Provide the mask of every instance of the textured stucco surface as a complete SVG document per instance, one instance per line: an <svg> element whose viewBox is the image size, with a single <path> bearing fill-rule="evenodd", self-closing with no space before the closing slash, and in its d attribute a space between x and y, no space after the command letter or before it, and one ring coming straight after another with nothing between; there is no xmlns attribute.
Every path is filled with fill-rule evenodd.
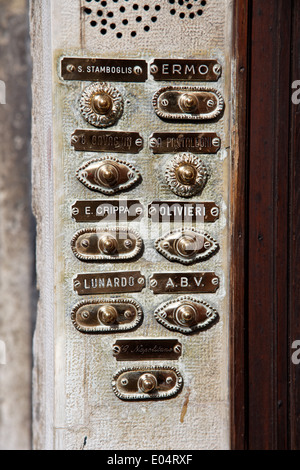
<svg viewBox="0 0 300 470"><path fill-rule="evenodd" d="M121 40L112 34L100 35L99 28L90 26L92 15L84 15L80 6L94 6L94 2L52 0L51 5L51 55L48 49L47 58L51 58L53 87L52 130L45 128L50 122L40 123L37 128L43 130L42 146L47 148L47 155L42 155L41 181L49 175L54 178L53 204L48 207L52 218L40 221L41 232L47 227L53 231L53 260L54 286L53 325L50 307L46 313L53 338L40 329L36 333L38 359L41 342L47 337L54 358L52 387L54 442L54 448L81 449L84 442L86 449L222 449L229 448L229 289L228 282L230 257L228 239L230 126L231 110L230 100L231 74L230 39L231 1L208 0L203 15L193 22L187 20L177 21L169 14L170 5L166 2L147 2L150 6L161 5L157 20L150 32L132 39L125 30ZM144 139L145 147L139 155L118 154L120 158L133 164L142 174L144 182L125 195L129 198L138 199L145 207L155 199L180 200L169 189L163 179L163 172L170 155L154 156L148 147L148 139L153 131L215 131L222 137L222 150L214 156L202 155L202 159L209 169L209 181L200 198L192 200L213 201L221 207L221 216L218 222L201 226L221 244L221 250L213 258L192 267L169 263L154 250L154 240L169 227L150 226L148 219L144 218L142 223L131 223L131 227L139 231L146 245L143 257L134 263L90 265L81 262L74 257L70 248L70 240L76 231L89 225L77 223L71 218L70 207L78 199L108 199L100 194L91 192L75 178L76 169L90 159L97 157L95 153L75 152L70 143L70 137L76 128L91 128L80 115L78 104L82 92L89 82L65 82L60 77L59 60L64 56L143 58L149 61L156 57L179 57L217 58L223 67L222 78L213 85L223 94L226 104L224 116L217 122L208 124L168 123L161 121L154 113L151 102L154 93L165 82L155 83L151 78L144 84L120 83L115 84L124 97L126 111L113 130L129 130L140 132ZM185 379L182 393L172 400L157 402L131 403L118 400L111 389L111 377L119 369L136 363L116 363L110 350L118 335L93 336L81 335L70 322L70 312L79 298L72 288L72 279L79 273L140 270L148 279L153 272L200 271L215 271L221 280L221 286L216 294L197 295L219 311L220 322L208 331L189 337L170 332L157 323L153 316L154 309L174 296L166 295L154 296L148 287L140 294L125 295L137 300L143 307L145 317L142 326L133 333L126 333L121 337L177 337L183 345L183 355L176 364ZM124 2L129 12L126 16L130 27L135 24L136 14L129 7L134 2ZM37 213L42 209L38 190L36 196ZM44 398L38 393L35 400L42 406ZM42 380L51 380L51 369ZM40 280L46 274L40 265ZM47 295L51 295L51 289L48 285ZM42 316L43 300L39 311ZM37 10L33 19L37 22ZM41 425L37 418L37 429Z"/></svg>
<svg viewBox="0 0 300 470"><path fill-rule="evenodd" d="M31 446L31 386L33 313L35 309L34 276L34 222L31 211L30 144L30 131L31 115L29 31L28 5L26 0L0 1L0 80L5 83L6 104L0 104L0 281L0 340L5 344L6 356L6 365L0 360L0 450L28 450Z"/></svg>

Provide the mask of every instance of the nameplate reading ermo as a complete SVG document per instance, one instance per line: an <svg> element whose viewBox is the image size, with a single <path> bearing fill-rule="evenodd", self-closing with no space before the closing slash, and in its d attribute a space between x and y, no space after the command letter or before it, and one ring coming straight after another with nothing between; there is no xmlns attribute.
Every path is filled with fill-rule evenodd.
<svg viewBox="0 0 300 470"><path fill-rule="evenodd" d="M78 222L99 222L104 220L107 222L129 222L134 221L143 216L143 207L138 200L91 200L87 201L76 201L71 208L72 212L72 217Z"/></svg>
<svg viewBox="0 0 300 470"><path fill-rule="evenodd" d="M186 81L216 81L220 78L222 71L221 65L215 60L202 60L192 59L188 60L184 59L155 59L150 65L150 71L155 81L175 80Z"/></svg>
<svg viewBox="0 0 300 470"><path fill-rule="evenodd" d="M139 133L135 132L110 131L102 130L93 130L77 129L73 134L71 138L71 144L76 151L102 152L125 153L138 154L143 148L143 139Z"/></svg>
<svg viewBox="0 0 300 470"><path fill-rule="evenodd" d="M162 133L158 132L152 134L150 137L150 147L154 154L174 153L181 152L192 152L195 154L215 154L220 150L221 144L221 138L215 133L178 133L174 132L170 133Z"/></svg>
<svg viewBox="0 0 300 470"><path fill-rule="evenodd" d="M148 207L148 216L152 221L154 223L170 222L201 223L212 223L219 219L220 213L219 207L213 202L188 202L166 201L153 201Z"/></svg>
<svg viewBox="0 0 300 470"><path fill-rule="evenodd" d="M73 282L74 288L78 295L108 294L127 293L137 293L142 291L146 286L146 278L138 271L133 271L131 272L116 272L104 273L82 274L78 274Z"/></svg>
<svg viewBox="0 0 300 470"><path fill-rule="evenodd" d="M61 62L61 74L64 80L91 81L135 82L144 82L147 80L148 72L148 67L146 61L142 60L110 59L88 58L64 57Z"/></svg>

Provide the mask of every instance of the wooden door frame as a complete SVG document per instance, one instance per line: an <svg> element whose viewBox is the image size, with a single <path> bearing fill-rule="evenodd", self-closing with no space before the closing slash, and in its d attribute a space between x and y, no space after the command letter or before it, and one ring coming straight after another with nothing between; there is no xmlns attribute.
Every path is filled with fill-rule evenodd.
<svg viewBox="0 0 300 470"><path fill-rule="evenodd" d="M300 398L299 393L300 367L291 363L291 346L294 340L300 340L299 299L300 272L297 257L299 253L299 195L300 165L299 106L293 104L291 98L291 85L294 80L300 80L299 56L300 0L235 0L235 37L234 48L236 75L235 91L239 133L237 141L237 149L233 152L232 263L231 281L233 298L231 313L232 337L231 349L232 359L231 407L232 411L232 448L256 450L300 449Z"/></svg>

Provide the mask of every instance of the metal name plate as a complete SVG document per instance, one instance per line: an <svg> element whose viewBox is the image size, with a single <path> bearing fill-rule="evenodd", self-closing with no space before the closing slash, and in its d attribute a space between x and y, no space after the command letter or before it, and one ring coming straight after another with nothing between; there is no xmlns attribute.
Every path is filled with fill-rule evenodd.
<svg viewBox="0 0 300 470"><path fill-rule="evenodd" d="M215 133L178 133L174 132L170 133L162 133L159 132L151 134L150 138L150 148L154 154L174 153L183 152L192 152L196 154L215 154L221 149L221 138Z"/></svg>
<svg viewBox="0 0 300 470"><path fill-rule="evenodd" d="M72 212L72 217L78 222L100 222L104 220L107 222L119 222L123 223L127 222L131 222L136 220L143 215L143 207L138 200L90 200L88 201L76 201L71 208Z"/></svg>
<svg viewBox="0 0 300 470"><path fill-rule="evenodd" d="M184 294L193 292L194 293L216 293L220 286L220 278L213 272L197 272L193 273L154 273L150 278L150 288L154 294L169 294L173 293Z"/></svg>
<svg viewBox="0 0 300 470"><path fill-rule="evenodd" d="M144 143L143 139L139 133L135 132L110 131L102 130L92 130L76 129L71 138L71 144L76 151L101 152L126 153L135 154L139 153L143 148Z"/></svg>
<svg viewBox="0 0 300 470"><path fill-rule="evenodd" d="M212 223L219 219L220 211L219 207L213 202L189 202L165 201L153 201L148 207L148 216L153 223L173 222L196 223Z"/></svg>
<svg viewBox="0 0 300 470"><path fill-rule="evenodd" d="M177 339L129 339L122 340L117 340L113 347L113 354L117 361L131 361L154 360L178 360L181 355L182 347Z"/></svg>
<svg viewBox="0 0 300 470"><path fill-rule="evenodd" d="M155 59L150 65L150 72L155 81L163 81L167 80L178 81L176 80L185 81L216 81L220 78L222 71L221 65L215 60L202 60L168 59Z"/></svg>
<svg viewBox="0 0 300 470"><path fill-rule="evenodd" d="M79 295L87 295L108 294L115 293L113 294L137 293L141 292L146 286L146 280L140 271L130 271L126 272L110 272L104 273L78 274L73 282L74 290Z"/></svg>
<svg viewBox="0 0 300 470"><path fill-rule="evenodd" d="M61 60L61 74L64 80L93 81L102 81L125 82L146 82L148 75L148 67L146 61L142 60L110 59L86 58L66 57Z"/></svg>

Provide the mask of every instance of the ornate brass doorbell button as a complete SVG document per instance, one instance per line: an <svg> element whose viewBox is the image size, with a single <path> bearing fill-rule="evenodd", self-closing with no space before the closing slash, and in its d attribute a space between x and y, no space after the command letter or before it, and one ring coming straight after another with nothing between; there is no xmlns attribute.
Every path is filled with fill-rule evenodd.
<svg viewBox="0 0 300 470"><path fill-rule="evenodd" d="M220 116L224 108L224 101L220 92L215 89L200 87L177 86L177 87L170 86L162 88L156 92L153 98L153 105L156 113L160 118L170 120L193 120L197 121L202 120L212 120Z"/></svg>
<svg viewBox="0 0 300 470"><path fill-rule="evenodd" d="M95 229L84 229L77 232L74 236L71 242L71 247L75 256L82 261L109 261L128 260L136 257L141 252L143 244L141 237L134 231L130 229L115 228L115 229Z"/></svg>
<svg viewBox="0 0 300 470"><path fill-rule="evenodd" d="M176 195L183 197L191 197L201 192L206 184L208 176L207 168L206 167L199 158L190 153L185 153L175 156L169 163L167 167L165 176L169 187Z"/></svg>
<svg viewBox="0 0 300 470"><path fill-rule="evenodd" d="M113 379L112 384L113 390L118 398L125 400L155 400L164 399L176 396L181 391L183 384L183 379L179 371L175 367L162 366L158 367L142 368L125 368L116 373Z"/></svg>
<svg viewBox="0 0 300 470"><path fill-rule="evenodd" d="M175 230L156 240L155 245L156 250L168 260L178 262L185 265L188 265L198 261L202 261L210 257L216 253L219 248L217 241L212 238L209 234L201 232L193 228L182 228L184 229Z"/></svg>
<svg viewBox="0 0 300 470"><path fill-rule="evenodd" d="M133 329L139 325L142 321L143 313L141 306L135 301L131 299L92 299L94 300L81 301L75 306L71 313L71 319L76 329L83 333L111 333L122 332Z"/></svg>
<svg viewBox="0 0 300 470"><path fill-rule="evenodd" d="M106 83L95 83L86 88L82 95L80 102L80 110L82 115L85 119L88 122L92 125L99 128L105 128L111 126L116 123L123 113L124 102L121 94L117 88L113 87Z"/></svg>
<svg viewBox="0 0 300 470"><path fill-rule="evenodd" d="M154 313L156 320L161 324L168 329L185 334L189 334L205 330L218 321L219 317L217 311L204 301L188 296L184 296L177 299L176 301L172 300L160 306Z"/></svg>
<svg viewBox="0 0 300 470"><path fill-rule="evenodd" d="M94 159L87 162L77 170L77 177L80 182L90 189L107 195L111 195L128 189L141 180L141 176L138 170L135 169L133 165L117 159L113 157L104 157L100 159Z"/></svg>

